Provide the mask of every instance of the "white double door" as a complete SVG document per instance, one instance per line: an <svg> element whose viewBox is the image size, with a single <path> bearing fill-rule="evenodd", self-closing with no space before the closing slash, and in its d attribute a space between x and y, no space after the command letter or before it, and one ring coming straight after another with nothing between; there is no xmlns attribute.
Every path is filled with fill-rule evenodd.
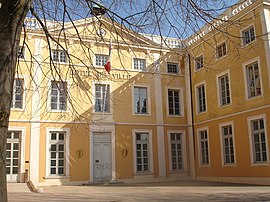
<svg viewBox="0 0 270 202"><path fill-rule="evenodd" d="M112 171L111 152L111 135L110 133L106 133L94 132L93 135L94 142L93 143L93 175L94 181L102 181L102 182L106 181L110 181L112 177Z"/></svg>

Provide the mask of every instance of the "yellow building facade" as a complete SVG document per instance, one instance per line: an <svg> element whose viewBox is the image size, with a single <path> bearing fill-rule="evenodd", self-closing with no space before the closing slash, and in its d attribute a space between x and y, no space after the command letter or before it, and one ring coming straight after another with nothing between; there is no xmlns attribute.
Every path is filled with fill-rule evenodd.
<svg viewBox="0 0 270 202"><path fill-rule="evenodd" d="M105 18L74 21L76 28L70 23L65 24L65 36L54 22L47 24L52 36L57 36L57 42L45 36L41 31L35 21L27 19L28 30L22 37L22 47L15 81L7 144L7 181L12 182L21 182L30 180L35 186L108 182L130 182L172 180L189 180L196 179L237 182L270 183L269 125L268 121L270 113L269 105L270 45L269 39L270 23L269 1L244 1L227 11L221 16L224 20L213 25L216 29L204 26L200 36L193 36L186 40L187 46L183 47L181 41L174 39L164 41L160 38L135 33ZM103 68L109 59L112 64L109 73ZM229 25L224 22L227 18L233 22L242 23Z"/></svg>

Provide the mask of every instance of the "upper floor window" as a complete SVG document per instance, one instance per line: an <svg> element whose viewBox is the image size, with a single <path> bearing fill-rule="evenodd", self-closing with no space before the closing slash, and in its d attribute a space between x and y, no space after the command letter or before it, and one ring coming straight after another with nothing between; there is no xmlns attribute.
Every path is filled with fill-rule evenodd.
<svg viewBox="0 0 270 202"><path fill-rule="evenodd" d="M106 64L108 60L108 56L107 55L97 54L95 56L95 66L102 67Z"/></svg>
<svg viewBox="0 0 270 202"><path fill-rule="evenodd" d="M51 110L59 110L66 111L67 109L67 82L57 81L52 81L51 84Z"/></svg>
<svg viewBox="0 0 270 202"><path fill-rule="evenodd" d="M198 111L199 113L207 111L206 110L206 102L205 87L203 83L202 85L198 86L197 89L197 103Z"/></svg>
<svg viewBox="0 0 270 202"><path fill-rule="evenodd" d="M110 112L110 85L106 84L96 84L95 87L95 112Z"/></svg>
<svg viewBox="0 0 270 202"><path fill-rule="evenodd" d="M24 59L25 57L25 51L24 46L19 46L18 55L18 59Z"/></svg>
<svg viewBox="0 0 270 202"><path fill-rule="evenodd" d="M23 98L24 86L23 88L24 84L24 80L19 78L16 78L14 81L13 90L13 94L12 98L11 107L13 109L22 109L23 107Z"/></svg>
<svg viewBox="0 0 270 202"><path fill-rule="evenodd" d="M262 117L261 119L251 120L251 129L253 153L253 159L254 163L265 163L268 161L267 152L267 144L265 131L264 120Z"/></svg>
<svg viewBox="0 0 270 202"><path fill-rule="evenodd" d="M62 50L52 50L52 58L54 62L65 63L67 62L67 55L66 51Z"/></svg>
<svg viewBox="0 0 270 202"><path fill-rule="evenodd" d="M143 59L134 58L133 61L133 66L134 70L145 70L146 68L146 61L147 60Z"/></svg>
<svg viewBox="0 0 270 202"><path fill-rule="evenodd" d="M256 62L246 66L246 71L248 94L248 98L256 97L257 96L261 95L261 87L259 71L258 62Z"/></svg>
<svg viewBox="0 0 270 202"><path fill-rule="evenodd" d="M255 31L253 26L252 26L247 29L243 31L242 30L242 35L243 45L249 44L250 43L255 40Z"/></svg>
<svg viewBox="0 0 270 202"><path fill-rule="evenodd" d="M226 55L227 53L226 47L226 43L225 42L217 46L216 53L217 51L217 58L220 58Z"/></svg>
<svg viewBox="0 0 270 202"><path fill-rule="evenodd" d="M147 96L147 88L145 87L134 87L134 110L135 114L146 114L148 113L147 102L148 97Z"/></svg>
<svg viewBox="0 0 270 202"><path fill-rule="evenodd" d="M168 92L168 99L169 111L169 115L180 115L180 91L178 90L173 90L169 89Z"/></svg>
<svg viewBox="0 0 270 202"><path fill-rule="evenodd" d="M167 63L167 72L173 74L178 74L178 64L176 63Z"/></svg>
<svg viewBox="0 0 270 202"><path fill-rule="evenodd" d="M198 70L204 67L204 62L203 55L200 56L196 58L195 59L195 69Z"/></svg>
<svg viewBox="0 0 270 202"><path fill-rule="evenodd" d="M220 106L224 106L230 104L231 102L230 93L230 89L229 78L228 74L224 74L226 75L223 75L218 78L219 86L220 105Z"/></svg>

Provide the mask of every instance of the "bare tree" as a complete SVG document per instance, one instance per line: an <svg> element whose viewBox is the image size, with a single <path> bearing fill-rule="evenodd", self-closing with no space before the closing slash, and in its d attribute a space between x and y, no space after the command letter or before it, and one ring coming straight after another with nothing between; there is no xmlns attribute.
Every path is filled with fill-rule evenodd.
<svg viewBox="0 0 270 202"><path fill-rule="evenodd" d="M118 0L104 1L105 8L99 2L92 0L76 0L72 1L64 0L0 0L0 101L0 169L0 200L4 202L7 201L6 179L6 166L5 161L6 141L12 96L14 78L16 70L17 59L19 43L21 39L21 33L26 34L28 28L23 26L27 15L36 19L39 25L39 31L45 34L49 50L53 42L60 46L62 50L66 51L70 64L70 71L75 71L72 61L80 59L74 55L69 54L64 44L60 43L60 38L64 37L64 43L68 33L65 32L66 21L77 30L74 21L80 19L85 19L93 16L93 5L105 9L107 18L111 20L112 24L125 31L126 33L131 31L135 33L146 33L160 37L163 47L170 47L166 40L166 36L172 36L181 40L185 39L195 32L196 33L204 23L212 23L222 11L229 7L231 2L220 0L195 0L150 0L146 1L140 0ZM83 38L78 31L76 34L81 41L82 48L87 53L91 52L91 48L84 43ZM51 74L59 73L50 54ZM114 44L118 43L120 39L123 39L123 32L119 33L119 29L114 28L112 31L118 32L118 38L114 38ZM50 30L49 21L53 21L55 26ZM85 64L86 68L92 68L92 66ZM75 80L80 78L76 76Z"/></svg>

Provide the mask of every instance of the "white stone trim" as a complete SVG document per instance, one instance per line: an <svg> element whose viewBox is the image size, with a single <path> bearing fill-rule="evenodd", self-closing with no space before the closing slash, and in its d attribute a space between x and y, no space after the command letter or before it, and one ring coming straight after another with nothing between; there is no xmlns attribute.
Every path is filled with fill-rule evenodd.
<svg viewBox="0 0 270 202"><path fill-rule="evenodd" d="M135 56L132 56L131 59L132 64L131 65L133 71L138 72L143 72L147 71L148 63L147 56L146 53L144 57L142 56L137 56L139 57ZM134 59L143 60L145 60L145 69L143 70L138 69L134 69Z"/></svg>
<svg viewBox="0 0 270 202"><path fill-rule="evenodd" d="M224 122L219 124L220 143L221 152L222 166L225 167L229 167L236 166L237 164L237 160L236 156L237 157L236 153L235 140L234 125L234 121L230 121L228 122ZM231 126L232 128L233 147L234 153L234 163L232 164L225 164L224 154L225 156L224 149L224 145L222 127L224 127L225 126Z"/></svg>
<svg viewBox="0 0 270 202"><path fill-rule="evenodd" d="M261 115L252 116L247 118L248 132L249 143L250 157L250 162L251 166L262 166L269 165L270 163L270 159L269 161L270 155L269 157L268 140L267 126L266 114L259 114ZM264 130L265 136L266 148L267 158L267 162L263 163L255 163L254 154L254 147L253 143L252 134L251 121L258 119L263 119L264 123Z"/></svg>
<svg viewBox="0 0 270 202"><path fill-rule="evenodd" d="M150 174L149 175L153 174L153 149L152 134L152 130L150 129L133 129L132 131L133 149L133 172L135 176L144 175ZM137 173L136 162L136 134L137 132L141 133L148 133L149 135L149 157L150 169L149 167L150 172L142 173Z"/></svg>
<svg viewBox="0 0 270 202"><path fill-rule="evenodd" d="M220 42L216 44L215 53L216 62L221 60L227 57L229 52L228 51L228 44L226 40L224 40L220 41ZM217 54L218 54L217 50L218 46L223 45L221 44L225 43L226 50L226 54L219 58Z"/></svg>
<svg viewBox="0 0 270 202"><path fill-rule="evenodd" d="M244 27L239 30L240 32L240 37L241 43L240 43L243 48L244 48L256 42L257 40L256 29L254 21L253 23L251 23L248 25ZM248 28L252 27L254 28L254 32L255 40L254 40L247 44L243 44L243 31L247 30Z"/></svg>

